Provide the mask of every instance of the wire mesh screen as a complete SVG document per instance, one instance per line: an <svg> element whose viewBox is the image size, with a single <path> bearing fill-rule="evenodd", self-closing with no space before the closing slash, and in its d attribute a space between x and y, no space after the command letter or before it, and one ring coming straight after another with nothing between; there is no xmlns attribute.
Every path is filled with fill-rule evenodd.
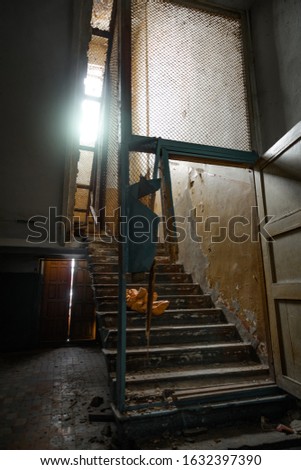
<svg viewBox="0 0 301 470"><path fill-rule="evenodd" d="M108 143L107 160L105 180L106 189L105 196L105 201L106 215L110 217L114 214L117 221L117 215L116 210L118 207L119 198L118 197L118 160L119 138L120 104L119 106L119 87L118 74L119 70L118 61L118 29L116 26L114 34L112 50L109 67L110 100L109 109Z"/></svg>
<svg viewBox="0 0 301 470"><path fill-rule="evenodd" d="M89 192L87 189L81 188L77 188L77 190L75 196L75 208L78 209L87 210L89 203Z"/></svg>
<svg viewBox="0 0 301 470"><path fill-rule="evenodd" d="M244 150L250 150L250 138L246 78L241 17L180 5L168 0L132 0L132 92L133 130L134 134Z"/></svg>
<svg viewBox="0 0 301 470"><path fill-rule="evenodd" d="M94 0L93 3L91 23L91 27L97 28L101 30L108 31L109 29L111 17L112 12L113 0Z"/></svg>
<svg viewBox="0 0 301 470"><path fill-rule="evenodd" d="M105 38L93 35L89 44L88 57L88 64L87 77L85 81L85 93L90 96L99 97L101 96L103 79L104 75L108 42L109 41Z"/></svg>
<svg viewBox="0 0 301 470"><path fill-rule="evenodd" d="M78 163L78 170L76 182L78 184L90 185L90 181L92 168L93 160L94 153L90 151L86 151L80 150L80 155Z"/></svg>

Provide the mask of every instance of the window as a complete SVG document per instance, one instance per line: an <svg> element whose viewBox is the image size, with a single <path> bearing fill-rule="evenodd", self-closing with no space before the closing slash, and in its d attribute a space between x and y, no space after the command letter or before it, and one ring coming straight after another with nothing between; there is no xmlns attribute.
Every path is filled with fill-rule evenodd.
<svg viewBox="0 0 301 470"><path fill-rule="evenodd" d="M251 144L244 49L242 20L240 15L217 10L187 6L166 0L132 0L132 88L133 130L134 134L214 146L224 147L242 150L251 150Z"/></svg>

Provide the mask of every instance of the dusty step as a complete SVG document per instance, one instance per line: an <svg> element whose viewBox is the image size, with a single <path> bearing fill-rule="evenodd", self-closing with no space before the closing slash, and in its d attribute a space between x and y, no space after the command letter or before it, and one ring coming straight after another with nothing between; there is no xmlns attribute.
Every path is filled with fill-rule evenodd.
<svg viewBox="0 0 301 470"><path fill-rule="evenodd" d="M94 251L93 254L89 253L88 256L88 261L93 262L97 262L101 261L103 263L108 263L117 264L119 263L119 259L117 255L108 255L104 253L101 253L97 251ZM156 260L157 264L170 264L170 258L169 256L165 256L161 255L163 256L156 256Z"/></svg>
<svg viewBox="0 0 301 470"><path fill-rule="evenodd" d="M158 284L155 286L155 290L159 296L166 295L164 296L173 295L177 295L181 296L186 295L191 295L202 294L199 284L193 283L167 283L165 284ZM95 291L96 297L106 296L114 296L118 295L118 284L93 284L93 290ZM127 285L127 289L134 289L139 290L140 286L148 290L148 284L134 284L132 283Z"/></svg>
<svg viewBox="0 0 301 470"><path fill-rule="evenodd" d="M216 365L203 365L195 368L195 366L178 368L175 367L161 371L162 370L154 369L143 371L139 371L126 374L126 386L128 392L134 391L155 390L166 395L168 390L179 390L211 386L217 386L245 381L246 379L250 382L256 383L264 381L266 382L270 380L268 366L256 363L247 365L243 364L231 364L227 363ZM117 381L114 373L111 378L113 384Z"/></svg>
<svg viewBox="0 0 301 470"><path fill-rule="evenodd" d="M119 266L117 262L113 263L106 263L97 261L95 262L89 257L88 262L92 273L118 273ZM156 264L156 273L183 273L184 271L183 265L179 264Z"/></svg>
<svg viewBox="0 0 301 470"><path fill-rule="evenodd" d="M235 327L233 324L226 324L224 325L205 325L201 326L197 325L167 326L152 326L150 338L150 345L153 346L175 344L209 344L215 342L242 342ZM145 328L129 328L127 331L127 346L146 346L147 344ZM103 334L104 341L103 344L106 348L117 348L117 329L108 330L104 329Z"/></svg>
<svg viewBox="0 0 301 470"><path fill-rule="evenodd" d="M206 294L200 295L182 295L180 298L179 295L160 295L158 300L169 300L170 302L169 309L180 309L187 308L192 309L205 308L209 308L213 306L213 304L210 295ZM118 309L118 296L110 296L98 297L96 296L95 298L97 306L97 310L102 312L107 311L112 311Z"/></svg>
<svg viewBox="0 0 301 470"><path fill-rule="evenodd" d="M231 362L252 361L258 362L256 355L250 343L217 343L208 345L172 345L161 347L152 346L149 349L141 347L137 348L131 347L127 348L127 371L137 370L138 369L158 367L158 368L169 367L175 365L180 366L202 364L211 364ZM117 353L115 349L110 349L104 348L103 351L107 359L108 368L110 372L115 371Z"/></svg>
<svg viewBox="0 0 301 470"><path fill-rule="evenodd" d="M209 402L213 404L220 401L221 399L226 400L237 399L251 397L257 398L271 395L271 391L275 389L275 383L271 380L250 382L245 379L231 384L221 384L218 388L209 386L198 388L200 389L173 390L168 390L166 394L162 394L158 391L152 390L145 390L142 392L127 392L127 407L132 405L135 409L139 404L143 405L148 404L149 407L151 403L163 404L165 403L170 405L172 403L180 407L187 405L199 404Z"/></svg>
<svg viewBox="0 0 301 470"><path fill-rule="evenodd" d="M235 424L244 423L259 423L261 416L270 416L278 420L293 406L293 400L284 392L274 385L263 386L253 387L251 391L247 390L235 390L227 395L223 391L213 398L209 395L203 397L202 401L187 405L173 402L155 406L153 402L144 404L139 410L134 402L132 409L127 408L126 414L120 414L117 409L113 406L115 417L124 434L139 443L139 448L145 448L144 444L149 441L150 437L157 439L163 430L173 435L178 431L183 433L183 422L185 429L194 429L200 427L214 428L219 425L225 427L225 423L231 422Z"/></svg>
<svg viewBox="0 0 301 470"><path fill-rule="evenodd" d="M91 257L95 257L99 258L109 256L113 256L118 257L119 248L115 246L112 246L108 244L107 246L103 244L104 245L98 244L100 245L93 245L88 247L88 252ZM156 252L156 256L164 257L168 256L168 255L165 248L157 247Z"/></svg>
<svg viewBox="0 0 301 470"><path fill-rule="evenodd" d="M151 384L146 382L144 389L129 389L127 386L126 393L127 402L131 401L136 403L150 403L151 401L172 402L177 403L188 400L202 399L210 394L214 397L215 396L223 391L227 393L230 391L257 387L274 385L274 382L266 375L243 375L241 376L234 373L233 377L222 376L220 377L216 376L214 381L211 377L211 384L203 382L199 380L194 382L190 381L173 383L171 388L163 388L159 386L155 387L151 386Z"/></svg>
<svg viewBox="0 0 301 470"><path fill-rule="evenodd" d="M91 247L98 247L103 248L110 247L115 249L118 250L118 241L114 241L114 237L108 236L99 236L99 239L96 238L92 239L88 239L88 241ZM160 250L166 250L167 245L163 242L158 242L157 242L152 243Z"/></svg>
<svg viewBox="0 0 301 470"><path fill-rule="evenodd" d="M156 274L155 279L155 283L192 283L192 278L191 274L181 273L182 272L168 273L164 273L160 272ZM110 272L96 272L92 274L93 284L114 284L118 283L119 277L118 273ZM142 282L148 282L149 278L149 273L144 273L142 278ZM128 283L132 283L132 275L128 272L126 279Z"/></svg>
<svg viewBox="0 0 301 470"><path fill-rule="evenodd" d="M198 325L227 323L222 309L214 308L201 308L197 309L175 310L166 310L163 315L152 317L152 326L167 325L174 325L174 326L186 324ZM99 319L99 323L109 328L113 328L117 326L117 311L112 312L97 312L97 318ZM127 325L130 327L143 327L145 324L145 315L134 311L129 310L127 313Z"/></svg>

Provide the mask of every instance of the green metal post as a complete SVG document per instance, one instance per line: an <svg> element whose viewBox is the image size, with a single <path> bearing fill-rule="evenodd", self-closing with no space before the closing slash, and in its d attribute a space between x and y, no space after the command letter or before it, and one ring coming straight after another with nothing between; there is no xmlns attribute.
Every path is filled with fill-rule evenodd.
<svg viewBox="0 0 301 470"><path fill-rule="evenodd" d="M168 151L163 148L162 151L161 162L162 184L162 196L161 194L162 202L163 214L166 218L166 223L165 236L168 240L168 249L170 257L172 263L176 262L178 258L178 245L177 241L175 217L174 207L172 193L171 179L170 172L168 155Z"/></svg>

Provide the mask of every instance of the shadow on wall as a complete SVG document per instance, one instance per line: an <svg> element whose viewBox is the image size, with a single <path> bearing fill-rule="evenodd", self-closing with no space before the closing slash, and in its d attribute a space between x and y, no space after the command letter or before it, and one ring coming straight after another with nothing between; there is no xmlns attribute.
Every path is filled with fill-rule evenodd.
<svg viewBox="0 0 301 470"><path fill-rule="evenodd" d="M40 290L41 281L39 273L17 273L5 272L0 274L0 279L2 292L1 301L1 316L0 339L0 351L10 351L19 350L36 346L38 342L39 301L41 289Z"/></svg>

